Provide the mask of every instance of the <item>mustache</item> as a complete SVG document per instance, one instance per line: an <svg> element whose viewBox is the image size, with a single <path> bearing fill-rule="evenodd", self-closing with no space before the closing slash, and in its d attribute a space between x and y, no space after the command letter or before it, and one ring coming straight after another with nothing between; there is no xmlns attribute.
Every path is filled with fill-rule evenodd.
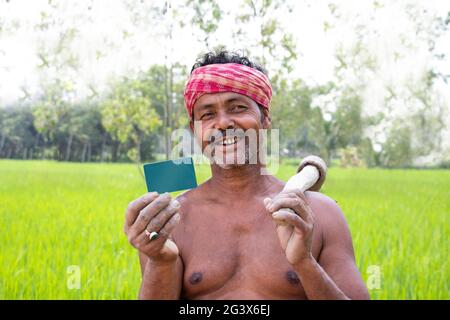
<svg viewBox="0 0 450 320"><path fill-rule="evenodd" d="M239 139L245 137L245 131L242 129L230 129L224 130L214 129L210 129L210 132L206 132L204 137L204 141L208 142L208 144L212 144L214 145L223 143L224 140L228 138L234 138Z"/></svg>

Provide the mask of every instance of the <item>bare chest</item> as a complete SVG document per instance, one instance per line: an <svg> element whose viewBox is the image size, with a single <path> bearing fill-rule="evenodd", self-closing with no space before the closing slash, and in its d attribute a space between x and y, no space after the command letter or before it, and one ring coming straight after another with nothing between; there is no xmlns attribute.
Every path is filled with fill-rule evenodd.
<svg viewBox="0 0 450 320"><path fill-rule="evenodd" d="M195 212L190 212L184 216L176 233L176 240L184 265L182 297L189 299L301 299L306 297L299 279L288 262L280 245L276 231L276 226L269 215L262 206L253 208L243 209L237 213L230 208L230 212L216 212L204 208ZM313 240L313 254L317 257L320 250L320 238L317 234Z"/></svg>

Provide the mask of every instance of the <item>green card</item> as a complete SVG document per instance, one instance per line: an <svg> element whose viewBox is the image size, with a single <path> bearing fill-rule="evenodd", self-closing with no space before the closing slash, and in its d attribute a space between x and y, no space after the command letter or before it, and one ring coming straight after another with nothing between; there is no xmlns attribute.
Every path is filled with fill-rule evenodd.
<svg viewBox="0 0 450 320"><path fill-rule="evenodd" d="M143 165L148 192L157 191L158 193L171 192L195 188L197 184L193 161L191 157L181 158L182 159L162 161Z"/></svg>

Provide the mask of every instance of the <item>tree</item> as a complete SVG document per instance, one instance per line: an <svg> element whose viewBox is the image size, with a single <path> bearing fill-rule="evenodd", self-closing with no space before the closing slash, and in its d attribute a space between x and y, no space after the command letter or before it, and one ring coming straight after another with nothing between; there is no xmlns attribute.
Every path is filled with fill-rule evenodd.
<svg viewBox="0 0 450 320"><path fill-rule="evenodd" d="M108 98L101 103L102 123L104 127L112 136L117 137L122 144L131 141L133 148L129 150L128 154L129 158L137 163L142 160L141 147L145 135L153 132L163 123L152 105L150 99L143 94L143 84L139 81L134 79L125 78L114 83L112 87L112 92Z"/></svg>
<svg viewBox="0 0 450 320"><path fill-rule="evenodd" d="M236 17L236 27L233 33L233 37L237 43L245 43L246 50L243 51L258 60L267 68L271 75L271 81L274 87L274 92L282 91L283 81L286 77L293 69L293 63L297 60L296 44L293 35L284 29L280 20L274 16L273 12L277 12L281 17L281 11L288 15L292 12L292 6L284 1L278 0L244 0ZM256 26L258 33L253 35L248 25Z"/></svg>
<svg viewBox="0 0 450 320"><path fill-rule="evenodd" d="M33 117L31 112L29 106L11 106L0 110L0 157L26 159L32 159L34 156L36 131L33 126Z"/></svg>
<svg viewBox="0 0 450 320"><path fill-rule="evenodd" d="M44 143L42 158L49 156L62 160L69 160L74 133L70 132L66 135L60 134L67 130L73 130L70 126L59 126L68 122L68 111L73 104L76 92L75 83L76 75L80 65L79 58L75 49L75 41L79 35L78 25L83 21L85 16L77 14L75 7L49 1L40 13L40 19L34 26L36 37L41 40L37 48L37 63L36 68L40 78L41 91L33 108L34 124L39 134L43 137ZM57 143L51 147L52 156L45 153L46 145L50 145L50 141ZM48 35L50 31L56 35L49 41ZM29 100L35 98L30 96Z"/></svg>
<svg viewBox="0 0 450 320"><path fill-rule="evenodd" d="M141 85L143 95L148 98L161 119L163 119L163 125L159 128L163 131L160 132L164 138L164 149L167 160L170 154L171 148L170 140L172 131L177 128L187 126L188 122L188 118L184 109L184 98L183 94L186 75L186 67L178 63L172 65L170 70L163 65L152 65L147 71L140 73L139 78ZM167 81L167 75L169 74L171 78L170 89L168 94ZM169 104L168 99L172 101Z"/></svg>
<svg viewBox="0 0 450 320"><path fill-rule="evenodd" d="M314 153L326 157L325 140L325 131L323 115L320 109L312 106L312 102L318 91L308 87L304 81L298 79L293 81L290 85L286 85L282 94L275 95L272 102L271 111L273 125L280 128L281 145L288 149L290 157Z"/></svg>
<svg viewBox="0 0 450 320"><path fill-rule="evenodd" d="M392 127L390 131L387 139L383 146L382 152L380 157L381 159L381 165L387 167L406 167L412 165L413 154L411 146L411 134L410 130L407 126L403 126L399 124L398 127Z"/></svg>
<svg viewBox="0 0 450 320"><path fill-rule="evenodd" d="M43 93L41 97L35 104L32 111L34 118L34 126L42 138L44 144L41 156L42 159L48 156L57 158L61 160L63 159L62 141L61 140L57 149L52 148L51 155L46 153L46 147L50 145L57 137L61 129L60 126L67 114L70 102L69 103L69 98L72 94L72 89L71 82L64 83L58 79L53 82L47 84L43 89Z"/></svg>
<svg viewBox="0 0 450 320"><path fill-rule="evenodd" d="M210 37L217 31L220 22L222 18L222 10L219 4L216 0L186 0L186 7L189 7L193 9L192 16L190 17L190 21L193 26L198 28L196 33L201 43L204 43L207 49L211 51L210 42ZM180 19L180 25L184 27L184 19Z"/></svg>
<svg viewBox="0 0 450 320"><path fill-rule="evenodd" d="M356 93L361 101L361 115L362 131L357 126L356 131L371 139L372 143L388 147L394 143L405 146L405 165L410 165L412 159L432 153L440 152L445 115L448 105L436 89L436 84L440 81L446 81L448 76L438 71L446 54L439 51L437 44L442 36L448 32L448 17L439 13L430 12L422 3L389 3L385 1L374 1L373 10L366 12L353 11L351 7L330 2L329 7L333 19L327 23L328 32L333 32L332 27L338 25L346 30L350 30L350 36L342 39L337 45L335 54L336 62L335 76L339 85L336 89L341 92L350 90ZM396 36L382 37L386 32L386 23L370 23L384 20L387 11L395 11L403 22L399 28L391 28L389 32ZM411 69L411 57L419 54L428 56L428 62ZM387 149L395 154L389 156L383 151L384 164L397 163L391 161L401 155L392 148ZM395 73L396 67L403 65L407 71L404 75ZM402 143L393 138L387 138L388 134L393 136L395 131L400 135ZM365 143L366 154L374 154L367 150L370 144ZM406 138L405 134L411 134L410 138ZM403 122L401 127L396 123ZM387 38L392 39L389 44ZM383 48L381 55L379 48Z"/></svg>
<svg viewBox="0 0 450 320"><path fill-rule="evenodd" d="M2 155L3 149L5 145L6 140L6 136L7 132L5 123L6 117L6 112L3 107L2 109L0 106L0 158Z"/></svg>

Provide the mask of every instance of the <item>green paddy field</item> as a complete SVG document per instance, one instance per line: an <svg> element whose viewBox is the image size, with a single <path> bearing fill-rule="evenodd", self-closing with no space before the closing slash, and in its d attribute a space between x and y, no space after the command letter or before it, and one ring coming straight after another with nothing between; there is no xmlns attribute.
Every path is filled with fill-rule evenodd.
<svg viewBox="0 0 450 320"><path fill-rule="evenodd" d="M140 281L140 274L136 251L128 244L123 232L124 211L129 201L145 193L145 184L134 164L86 164L39 161L18 161L0 160L0 299L136 299ZM449 241L450 207L450 170L409 170L349 169L331 168L322 192L338 201L349 223L354 242L358 267L369 287L372 299L450 299ZM295 171L295 165L283 164L276 176L286 181ZM208 166L198 166L196 170L199 183L208 178L210 174ZM79 286L72 281L79 275Z"/></svg>

